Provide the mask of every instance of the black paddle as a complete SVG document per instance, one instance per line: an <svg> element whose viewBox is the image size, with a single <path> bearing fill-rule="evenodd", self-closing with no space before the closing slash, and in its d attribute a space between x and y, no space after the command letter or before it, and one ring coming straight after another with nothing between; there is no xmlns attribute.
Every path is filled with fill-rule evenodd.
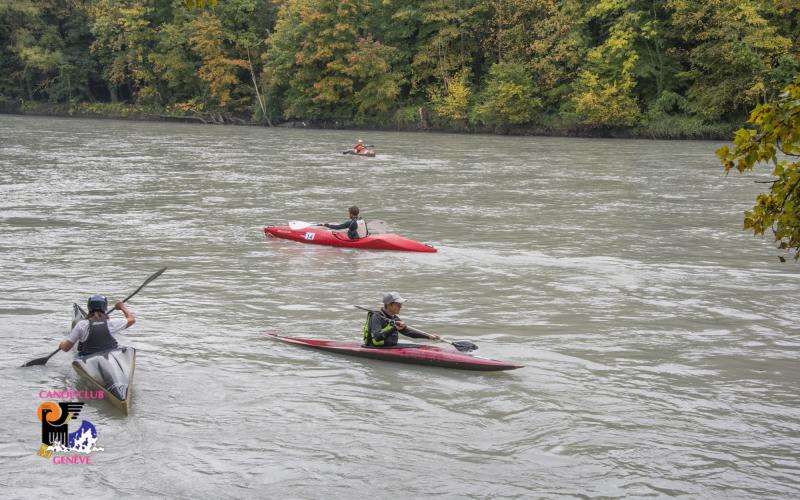
<svg viewBox="0 0 800 500"><path fill-rule="evenodd" d="M159 270L153 274L135 291L127 297L121 302L125 303L134 296L143 288L148 284L160 276L168 268L164 267ZM34 366L41 365L45 365L50 358L60 351L60 347L47 356L35 359L28 362L22 365L22 367Z"/></svg>
<svg viewBox="0 0 800 500"><path fill-rule="evenodd" d="M358 154L353 149L349 149L351 150L343 151L342 154ZM368 145L370 146L365 146L365 148L373 148L376 146L372 145Z"/></svg>
<svg viewBox="0 0 800 500"><path fill-rule="evenodd" d="M477 345L471 342L467 341L451 341L440 337L439 339L440 341L449 343L455 347L458 351L463 352L470 352L479 349ZM418 329L407 326L406 329L414 333L422 334L430 339L434 336L433 335ZM356 305L354 307L370 312L374 313L379 312Z"/></svg>

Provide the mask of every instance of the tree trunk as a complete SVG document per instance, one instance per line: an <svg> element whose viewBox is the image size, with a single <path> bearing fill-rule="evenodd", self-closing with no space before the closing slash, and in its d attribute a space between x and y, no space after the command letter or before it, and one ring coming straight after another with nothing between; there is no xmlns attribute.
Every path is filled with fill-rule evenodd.
<svg viewBox="0 0 800 500"><path fill-rule="evenodd" d="M259 91L257 81L254 72L250 56L249 47L247 49L247 58L251 76L256 96L262 112L262 118L266 120L267 124L272 128L272 123L267 115L264 102Z"/></svg>

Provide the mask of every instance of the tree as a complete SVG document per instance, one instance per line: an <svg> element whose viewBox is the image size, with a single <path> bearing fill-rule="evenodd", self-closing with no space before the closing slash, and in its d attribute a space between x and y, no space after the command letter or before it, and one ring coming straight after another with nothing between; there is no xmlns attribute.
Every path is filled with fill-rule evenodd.
<svg viewBox="0 0 800 500"><path fill-rule="evenodd" d="M416 38L415 54L411 63L412 69L411 79L412 87L412 94L422 94L440 89L442 85L449 86L447 80L453 80L454 74L465 68L472 68L480 50L480 37L482 32L485 7L481 2L474 0L425 0L420 3L417 20L418 32Z"/></svg>
<svg viewBox="0 0 800 500"><path fill-rule="evenodd" d="M489 125L497 126L516 125L531 122L542 105L542 100L536 97L537 91L530 73L525 64L519 63L503 62L495 64L490 68L485 88L480 94L479 99L480 103L475 109L476 121Z"/></svg>
<svg viewBox="0 0 800 500"><path fill-rule="evenodd" d="M0 95L19 95L23 89L26 99L43 99L58 102L74 99L83 100L92 98L89 88L91 79L95 70L95 61L85 56L91 41L85 14L75 0L58 1L41 1L0 2L0 76Z"/></svg>
<svg viewBox="0 0 800 500"><path fill-rule="evenodd" d="M785 16L791 7L786 6L786 12L776 8L778 2L755 0L710 0L706 1L668 0L667 5L672 11L672 22L680 30L687 44L689 70L684 74L692 82L687 93L693 112L709 120L735 119L759 102L763 102L790 81L792 75L800 71L800 60L793 45L791 34L781 33L779 25L770 20ZM794 40L798 37L795 27Z"/></svg>
<svg viewBox="0 0 800 500"><path fill-rule="evenodd" d="M487 4L489 8L488 31L482 41L486 52L485 57L491 61L502 62L513 61L526 63L532 74L540 98L553 107L557 107L569 92L569 84L576 76L577 69L586 51L578 29L579 7L576 0L489 0Z"/></svg>
<svg viewBox="0 0 800 500"><path fill-rule="evenodd" d="M348 56L357 50L357 43L361 36L364 20L368 15L370 5L352 0L288 0L280 9L274 33L270 37L265 70L268 74L268 96L281 102L285 118L335 119L352 117L356 108L354 83Z"/></svg>
<svg viewBox="0 0 800 500"><path fill-rule="evenodd" d="M355 91L354 98L357 111L356 118L361 119L383 115L387 113L395 103L396 99L400 92L401 77L392 71L390 63L397 51L392 47L388 47L371 38L361 38L357 41L355 50L346 56L349 66L344 71L353 78Z"/></svg>
<svg viewBox="0 0 800 500"><path fill-rule="evenodd" d="M91 48L92 52L99 60L102 66L103 79L107 82L112 101L117 101L121 91L123 97L134 97L138 100L151 101L159 101L158 91L153 85L155 78L149 58L155 38L151 18L154 8L134 1L118 2L114 0L99 0L89 3L88 9L91 17L91 31L95 38Z"/></svg>
<svg viewBox="0 0 800 500"><path fill-rule="evenodd" d="M207 13L192 21L196 31L190 38L193 50L202 60L198 73L199 77L207 84L209 97L209 104L216 109L239 111L250 103L250 95L241 96L236 90L243 80L237 75L241 70L249 68L247 62L242 59L228 56L225 44L225 38L218 19Z"/></svg>
<svg viewBox="0 0 800 500"><path fill-rule="evenodd" d="M395 48L383 43L369 33L369 24L374 8L371 2L360 2L353 0L288 0L280 9L274 33L270 36L265 65L266 95L273 114L277 104L285 118L296 118L334 120L355 118L358 122L383 116L395 106L403 77L391 67L399 53Z"/></svg>
<svg viewBox="0 0 800 500"><path fill-rule="evenodd" d="M445 91L444 95L436 91L431 90L431 102L433 106L435 114L447 124L466 127L468 118L468 111L472 92L469 81L471 72L467 69L462 69L456 73L453 77L445 79Z"/></svg>
<svg viewBox="0 0 800 500"><path fill-rule="evenodd" d="M775 102L757 105L749 117L749 123L756 125L757 129L740 129L735 133L734 150L725 145L716 152L727 172L734 168L741 173L752 171L758 163L771 163L774 167L772 173L776 178L771 184L769 192L759 194L752 210L745 212L744 229L762 236L767 229L771 230L779 250L794 251L794 260L800 259L800 76L783 91Z"/></svg>
<svg viewBox="0 0 800 500"><path fill-rule="evenodd" d="M214 7L218 4L217 0L183 0L186 7L191 9L194 8L201 9L207 6Z"/></svg>
<svg viewBox="0 0 800 500"><path fill-rule="evenodd" d="M204 82L199 78L197 70L200 64L199 57L193 52L190 38L196 32L192 20L187 11L176 11L172 19L158 27L153 51L149 54L148 59L151 64L163 105L174 105L181 103L179 107L186 109L193 108L187 103L194 103L204 90Z"/></svg>
<svg viewBox="0 0 800 500"><path fill-rule="evenodd" d="M640 59L636 44L639 37L640 14L630 11L632 0L620 2L605 0L593 5L586 13L587 23L595 22L604 25L609 24L608 30L602 28L600 36L603 41L589 50L584 64L574 85L572 104L582 125L601 128L631 126L636 123L640 115L640 108L634 92L637 83L634 72Z"/></svg>
<svg viewBox="0 0 800 500"><path fill-rule="evenodd" d="M604 80L598 75L590 71L582 71L576 84L576 94L572 99L582 124L591 127L622 127L634 125L640 116L640 111L632 92L635 82L629 73L623 73L618 80Z"/></svg>

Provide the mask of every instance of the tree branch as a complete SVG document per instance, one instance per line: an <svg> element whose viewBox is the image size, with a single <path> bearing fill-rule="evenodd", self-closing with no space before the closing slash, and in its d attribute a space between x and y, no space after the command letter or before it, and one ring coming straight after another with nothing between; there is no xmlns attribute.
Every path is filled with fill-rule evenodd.
<svg viewBox="0 0 800 500"><path fill-rule="evenodd" d="M779 212L783 213L782 212L787 200L793 192L794 191L800 186L800 178L799 176L796 182L795 182L793 186L788 189L787 190L780 208Z"/></svg>

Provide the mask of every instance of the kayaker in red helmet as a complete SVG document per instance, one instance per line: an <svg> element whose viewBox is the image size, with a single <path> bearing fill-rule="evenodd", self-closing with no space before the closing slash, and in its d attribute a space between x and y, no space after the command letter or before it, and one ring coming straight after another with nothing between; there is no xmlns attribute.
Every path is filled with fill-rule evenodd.
<svg viewBox="0 0 800 500"><path fill-rule="evenodd" d="M355 153L359 153L365 149L366 149L366 147L361 139L359 139L357 143L353 147L353 151L354 149Z"/></svg>
<svg viewBox="0 0 800 500"><path fill-rule="evenodd" d="M397 345L399 334L414 338L424 338L432 340L441 340L438 335L418 333L408 328L398 315L405 300L398 292L388 292L383 297L383 306L380 311L375 312L371 311L367 313L367 319L364 326L364 345L375 347L389 347Z"/></svg>
<svg viewBox="0 0 800 500"><path fill-rule="evenodd" d="M65 352L69 351L77 342L78 346L78 355L87 355L112 349L118 347L115 334L135 324L135 318L122 301L118 300L111 310L120 309L126 318L119 318L109 319L107 309L107 300L105 296L99 295L92 295L87 302L88 315L86 319L79 321L72 330L66 339L59 344L59 348Z"/></svg>
<svg viewBox="0 0 800 500"><path fill-rule="evenodd" d="M350 220L347 221L341 224L334 224L326 223L322 226L332 229L348 229L347 235L350 239L355 240L367 236L368 232L366 223L359 215L360 211L358 207L354 205L348 208Z"/></svg>

